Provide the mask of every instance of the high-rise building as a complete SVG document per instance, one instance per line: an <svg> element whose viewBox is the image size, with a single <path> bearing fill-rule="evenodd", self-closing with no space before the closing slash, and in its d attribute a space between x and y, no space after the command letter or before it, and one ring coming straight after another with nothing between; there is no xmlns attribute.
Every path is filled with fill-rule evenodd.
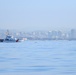
<svg viewBox="0 0 76 75"><path fill-rule="evenodd" d="M69 36L71 40L72 40L76 39L76 30L75 29L71 29Z"/></svg>

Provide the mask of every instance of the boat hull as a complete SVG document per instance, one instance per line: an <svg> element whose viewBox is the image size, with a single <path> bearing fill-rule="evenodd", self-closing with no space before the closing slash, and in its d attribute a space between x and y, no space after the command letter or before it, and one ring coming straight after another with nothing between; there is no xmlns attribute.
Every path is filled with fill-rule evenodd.
<svg viewBox="0 0 76 75"><path fill-rule="evenodd" d="M3 41L8 43L9 41L9 43L12 42L19 42L18 38L17 40L5 40Z"/></svg>
<svg viewBox="0 0 76 75"><path fill-rule="evenodd" d="M4 40L5 39L0 39L0 42L3 42Z"/></svg>

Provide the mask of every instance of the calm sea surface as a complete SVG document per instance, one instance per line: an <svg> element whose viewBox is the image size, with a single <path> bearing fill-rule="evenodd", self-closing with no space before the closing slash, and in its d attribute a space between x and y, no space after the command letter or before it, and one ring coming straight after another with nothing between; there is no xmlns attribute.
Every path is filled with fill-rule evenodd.
<svg viewBox="0 0 76 75"><path fill-rule="evenodd" d="M0 43L0 75L76 75L76 41L24 41L26 42L14 43Z"/></svg>

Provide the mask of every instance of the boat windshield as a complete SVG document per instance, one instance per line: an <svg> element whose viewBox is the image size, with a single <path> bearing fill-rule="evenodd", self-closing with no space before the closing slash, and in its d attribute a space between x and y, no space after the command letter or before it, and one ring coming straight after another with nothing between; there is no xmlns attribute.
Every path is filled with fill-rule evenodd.
<svg viewBox="0 0 76 75"><path fill-rule="evenodd" d="M11 36L7 36L7 38L11 38Z"/></svg>

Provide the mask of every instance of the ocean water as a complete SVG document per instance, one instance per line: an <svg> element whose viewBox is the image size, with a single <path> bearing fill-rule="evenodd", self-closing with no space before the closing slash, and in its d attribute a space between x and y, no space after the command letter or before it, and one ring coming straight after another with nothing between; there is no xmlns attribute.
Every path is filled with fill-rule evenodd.
<svg viewBox="0 0 76 75"><path fill-rule="evenodd" d="M26 42L12 43L0 43L0 75L76 75L76 41L24 41Z"/></svg>

